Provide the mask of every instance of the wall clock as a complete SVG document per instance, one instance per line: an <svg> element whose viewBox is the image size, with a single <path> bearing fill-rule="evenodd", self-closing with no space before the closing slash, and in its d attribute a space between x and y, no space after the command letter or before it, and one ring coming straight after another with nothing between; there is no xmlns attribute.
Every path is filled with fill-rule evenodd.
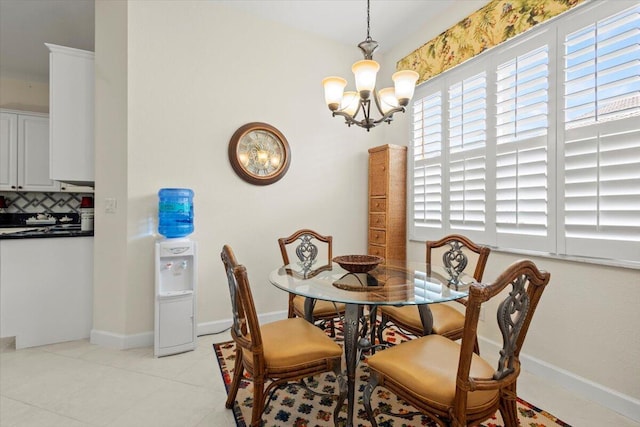
<svg viewBox="0 0 640 427"><path fill-rule="evenodd" d="M243 180L256 185L269 185L281 179L289 168L291 154L288 142L282 133L274 127L268 124L259 122L253 122L244 125L237 129L231 138L228 149L229 160L234 170Z"/></svg>

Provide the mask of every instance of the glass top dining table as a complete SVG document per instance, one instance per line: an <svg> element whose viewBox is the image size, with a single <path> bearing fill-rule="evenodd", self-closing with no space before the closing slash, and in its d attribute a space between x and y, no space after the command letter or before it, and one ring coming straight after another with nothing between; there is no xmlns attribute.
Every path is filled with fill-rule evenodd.
<svg viewBox="0 0 640 427"><path fill-rule="evenodd" d="M345 313L343 326L344 334L344 348L347 382L347 426L353 426L353 417L355 402L355 376L359 350L366 349L372 344L359 327L366 320L363 314L363 307L368 306L372 315L371 324L375 319L375 307L382 305L402 306L407 305L414 305L418 307L425 334L431 333L432 319L428 304L450 301L466 297L471 284L476 282L472 276L462 273L458 274L454 268L418 262L409 262L387 260L367 273L351 273L336 263L306 268L301 264L294 263L280 267L270 273L269 279L272 284L281 290L305 297L305 317L311 322L315 299L345 304Z"/></svg>

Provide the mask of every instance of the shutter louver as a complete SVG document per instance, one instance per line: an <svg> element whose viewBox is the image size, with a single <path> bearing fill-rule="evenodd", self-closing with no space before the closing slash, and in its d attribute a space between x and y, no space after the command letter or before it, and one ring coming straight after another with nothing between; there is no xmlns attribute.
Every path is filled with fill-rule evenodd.
<svg viewBox="0 0 640 427"><path fill-rule="evenodd" d="M496 230L498 234L503 233L536 236L547 236L548 222L548 152L547 148L549 67L548 46L545 45L498 65L496 72L496 137L497 141L496 176Z"/></svg>
<svg viewBox="0 0 640 427"><path fill-rule="evenodd" d="M545 146L537 148L518 150L499 154L497 160L496 193L496 225L498 233L510 233L543 236L547 235L547 209L548 204L547 195L547 151Z"/></svg>
<svg viewBox="0 0 640 427"><path fill-rule="evenodd" d="M640 4L569 34L564 39L565 90L564 131L563 234L564 252L575 255L596 256L640 261L640 118L640 52Z"/></svg>
<svg viewBox="0 0 640 427"><path fill-rule="evenodd" d="M567 237L627 240L640 242L640 219L637 214L640 210L640 129L630 132L614 134L603 134L584 139L567 140L565 151L565 228Z"/></svg>
<svg viewBox="0 0 640 427"><path fill-rule="evenodd" d="M449 86L449 104L448 139L449 153L449 186L448 193L449 225L452 230L472 230L483 231L485 227L486 175L486 128L487 108L486 73L482 72Z"/></svg>
<svg viewBox="0 0 640 427"><path fill-rule="evenodd" d="M569 129L601 122L615 120L626 117L640 115L640 6L636 6L597 23L586 27L568 35L565 41L565 128Z"/></svg>
<svg viewBox="0 0 640 427"><path fill-rule="evenodd" d="M413 153L414 159L413 201L414 207L413 220L415 226L432 227L442 227L443 206L442 201L442 98L439 91L429 96L415 101L413 105Z"/></svg>

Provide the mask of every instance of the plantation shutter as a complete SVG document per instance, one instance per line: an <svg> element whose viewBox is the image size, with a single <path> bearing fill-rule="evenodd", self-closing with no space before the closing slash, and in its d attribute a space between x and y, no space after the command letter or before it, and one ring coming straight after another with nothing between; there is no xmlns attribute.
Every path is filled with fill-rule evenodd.
<svg viewBox="0 0 640 427"><path fill-rule="evenodd" d="M448 195L449 223L449 228L452 232L473 230L480 231L485 230L486 176L487 105L487 85L486 72L482 72L450 85L448 89L448 141L449 157L448 161L449 179Z"/></svg>
<svg viewBox="0 0 640 427"><path fill-rule="evenodd" d="M565 57L564 62L564 147L563 214L564 229L561 243L562 253L640 261L640 117L640 4L603 20L586 25L564 36Z"/></svg>
<svg viewBox="0 0 640 427"><path fill-rule="evenodd" d="M442 126L442 93L438 91L416 100L413 104L413 223L414 227L441 228L443 223L443 175Z"/></svg>
<svg viewBox="0 0 640 427"><path fill-rule="evenodd" d="M514 247L514 239L520 239L526 235L533 243L537 237L539 242L530 246L539 250L550 250L548 237L549 217L549 196L548 192L549 168L548 134L549 120L549 47L545 44L499 64L496 70L496 237L499 246Z"/></svg>

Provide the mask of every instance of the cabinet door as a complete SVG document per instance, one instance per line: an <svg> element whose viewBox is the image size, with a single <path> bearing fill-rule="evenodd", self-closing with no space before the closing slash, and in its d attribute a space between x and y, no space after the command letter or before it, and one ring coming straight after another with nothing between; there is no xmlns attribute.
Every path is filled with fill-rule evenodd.
<svg viewBox="0 0 640 427"><path fill-rule="evenodd" d="M25 191L59 191L60 183L49 178L49 121L46 117L23 115L18 115L18 189Z"/></svg>
<svg viewBox="0 0 640 427"><path fill-rule="evenodd" d="M17 191L17 115L3 112L0 115L0 190L7 191Z"/></svg>
<svg viewBox="0 0 640 427"><path fill-rule="evenodd" d="M50 51L50 106L51 178L64 182L76 183L93 183L94 177L94 54L91 52L48 44Z"/></svg>
<svg viewBox="0 0 640 427"><path fill-rule="evenodd" d="M194 322L193 299L193 293L188 296L179 298L161 300L159 304L159 348L164 348L177 346L187 344L194 341Z"/></svg>

